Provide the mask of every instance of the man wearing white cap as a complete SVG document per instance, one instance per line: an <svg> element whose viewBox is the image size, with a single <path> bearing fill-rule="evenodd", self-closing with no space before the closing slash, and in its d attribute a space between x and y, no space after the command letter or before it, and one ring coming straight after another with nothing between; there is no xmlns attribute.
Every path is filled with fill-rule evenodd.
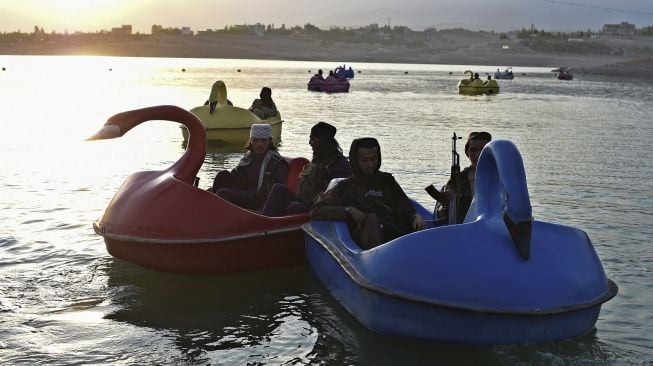
<svg viewBox="0 0 653 366"><path fill-rule="evenodd" d="M246 209L259 210L267 198L272 186L276 183L287 184L288 164L278 152L272 138L272 127L268 124L252 124L250 131L250 138L245 147L247 150L237 167L230 171L220 171L215 177L211 191L228 201Z"/></svg>

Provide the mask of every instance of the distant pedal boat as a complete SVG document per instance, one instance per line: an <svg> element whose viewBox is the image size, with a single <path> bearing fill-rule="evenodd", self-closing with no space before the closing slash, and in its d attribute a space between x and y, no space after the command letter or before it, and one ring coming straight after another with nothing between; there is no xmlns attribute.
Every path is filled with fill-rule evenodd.
<svg viewBox="0 0 653 366"><path fill-rule="evenodd" d="M488 80L484 82L482 80L473 78L474 74L468 70L464 74L470 73L470 77L465 79L460 80L458 84L458 88L459 94L470 95L493 95L499 93L499 86L496 80Z"/></svg>
<svg viewBox="0 0 653 366"><path fill-rule="evenodd" d="M259 124L266 123L272 126L273 141L280 142L283 121L279 112L274 116L262 119L248 109L228 105L227 100L227 91L224 82L218 80L213 84L209 98L209 105L204 105L196 107L189 111L197 117L198 117L206 129L206 137L209 142L227 145L237 145L240 147L244 146L248 141L250 128L252 124ZM188 131L185 127L181 126L181 130L184 140L187 141L189 137ZM211 103L215 104L212 112L211 110Z"/></svg>
<svg viewBox="0 0 653 366"><path fill-rule="evenodd" d="M317 76L313 76L309 81L307 87L309 91L323 92L330 93L344 93L349 92L350 86L350 82L345 78L339 78L330 76L325 79L322 79Z"/></svg>
<svg viewBox="0 0 653 366"><path fill-rule="evenodd" d="M503 71L501 71L497 70L494 74L494 79L512 80L514 79L514 75L511 69L512 68L508 68Z"/></svg>

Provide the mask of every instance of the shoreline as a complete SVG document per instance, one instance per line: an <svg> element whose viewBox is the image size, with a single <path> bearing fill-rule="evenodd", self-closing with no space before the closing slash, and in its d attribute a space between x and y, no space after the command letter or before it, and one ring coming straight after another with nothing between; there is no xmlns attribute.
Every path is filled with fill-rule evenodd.
<svg viewBox="0 0 653 366"><path fill-rule="evenodd" d="M653 77L653 58L633 59L625 56L536 52L513 41L506 50L496 35L487 35L483 37L472 37L462 34L447 36L431 47L412 47L404 45L315 41L304 37L272 36L259 37L234 35L214 37L199 37L169 36L140 40L105 42L100 44L48 43L32 43L0 44L0 55L94 55L101 56L239 59L346 62L467 65L471 66L480 65L497 67L502 69L506 67L571 67L574 73L586 75L630 77L649 80Z"/></svg>

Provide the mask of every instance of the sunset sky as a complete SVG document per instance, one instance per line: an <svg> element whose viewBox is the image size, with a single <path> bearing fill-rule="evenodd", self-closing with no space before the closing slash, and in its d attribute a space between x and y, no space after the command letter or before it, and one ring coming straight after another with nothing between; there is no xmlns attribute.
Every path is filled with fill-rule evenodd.
<svg viewBox="0 0 653 366"><path fill-rule="evenodd" d="M134 32L150 33L152 23L170 27L188 26L195 30L222 28L226 25L258 23L292 26L310 23L323 27L333 25L358 26L373 23L399 25L405 25L417 29L429 26L459 25L465 27L484 27L488 30L501 30L507 27L520 28L534 23L547 27L556 27L582 29L599 27L606 22L630 21L640 27L653 24L653 0L571 0L567 1L545 0L335 0L328 1L319 0L151 0L1 0L0 5L0 32L18 31L31 32L36 24L46 31L69 32L79 31L90 32L128 24L133 26Z"/></svg>

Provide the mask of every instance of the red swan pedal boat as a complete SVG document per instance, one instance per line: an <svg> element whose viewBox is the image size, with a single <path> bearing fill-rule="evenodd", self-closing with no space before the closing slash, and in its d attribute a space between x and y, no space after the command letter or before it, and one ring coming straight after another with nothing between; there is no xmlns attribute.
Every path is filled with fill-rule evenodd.
<svg viewBox="0 0 653 366"><path fill-rule="evenodd" d="M308 82L307 87L309 91L316 91L321 92L332 93L349 92L350 85L349 81L345 78L338 78L330 76L325 79L321 79L317 76L313 76Z"/></svg>
<svg viewBox="0 0 653 366"><path fill-rule="evenodd" d="M94 140L120 137L139 124L151 120L175 121L184 125L189 130L189 141L185 152L180 159L168 168L160 171L145 171L132 174L125 180L112 199L101 218L93 223L94 231L103 237L108 251L113 256L146 268L162 271L195 274L211 274L250 271L302 265L304 260L304 237L300 226L308 220L308 214L279 217L267 217L232 204L215 195L196 186L196 175L204 161L206 150L206 132L200 120L188 111L175 106L156 106L116 114L109 119L98 133L87 140ZM308 160L304 158L285 158L289 163L289 188L297 190L299 173Z"/></svg>

